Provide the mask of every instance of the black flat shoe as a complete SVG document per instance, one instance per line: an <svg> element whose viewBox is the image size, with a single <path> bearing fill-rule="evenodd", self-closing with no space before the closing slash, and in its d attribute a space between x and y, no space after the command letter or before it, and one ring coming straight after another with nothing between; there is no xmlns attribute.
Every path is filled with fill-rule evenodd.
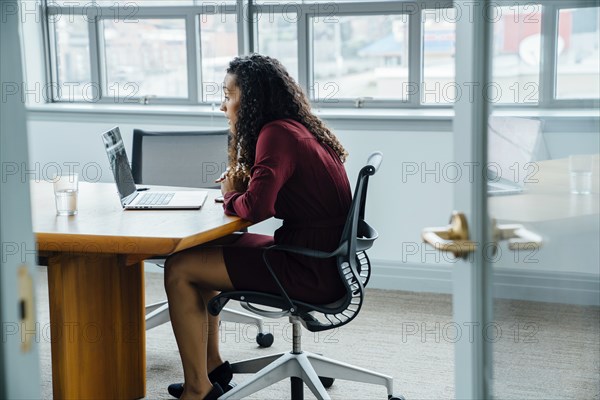
<svg viewBox="0 0 600 400"><path fill-rule="evenodd" d="M217 383L213 383L213 387L209 393L205 396L203 400L217 400L220 396L224 394L224 392L220 385Z"/></svg>
<svg viewBox="0 0 600 400"><path fill-rule="evenodd" d="M233 371L229 362L230 361L226 361L214 369L208 375L208 380L212 383L218 383L224 393L229 392L236 385L230 383L233 376ZM167 389L170 395L179 399L183 393L183 383L172 383Z"/></svg>
<svg viewBox="0 0 600 400"><path fill-rule="evenodd" d="M227 391L234 387L232 386L225 391L223 389L218 383L213 383L213 387L211 391L204 398L204 400L216 400ZM169 394L179 399L183 393L183 383L178 383L169 385L168 390Z"/></svg>
<svg viewBox="0 0 600 400"><path fill-rule="evenodd" d="M183 393L184 389L183 388L183 383L176 383L168 386L168 393L172 396L176 398L180 398Z"/></svg>
<svg viewBox="0 0 600 400"><path fill-rule="evenodd" d="M236 385L231 383L232 378L233 374L231 366L228 361L226 361L208 374L209 379L211 383L218 383L225 393L232 389ZM173 397L180 398L184 390L183 383L176 383L168 386L168 391Z"/></svg>
<svg viewBox="0 0 600 400"><path fill-rule="evenodd" d="M231 366L228 361L226 361L207 375L211 383L219 383L220 387L225 389L231 381L233 376L233 372Z"/></svg>

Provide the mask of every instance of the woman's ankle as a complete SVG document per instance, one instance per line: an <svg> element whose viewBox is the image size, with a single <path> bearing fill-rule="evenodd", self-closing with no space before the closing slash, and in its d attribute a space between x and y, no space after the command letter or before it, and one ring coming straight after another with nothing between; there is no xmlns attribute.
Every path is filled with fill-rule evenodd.
<svg viewBox="0 0 600 400"><path fill-rule="evenodd" d="M212 389L212 383L207 379L197 382L185 382L183 386L184 390L182 394L182 398L198 398L203 399Z"/></svg>
<svg viewBox="0 0 600 400"><path fill-rule="evenodd" d="M184 390L180 398L181 400L194 399L204 399L208 393L212 390L212 386L210 389L206 390L199 391L195 391L189 388L185 388L185 386L184 385Z"/></svg>
<svg viewBox="0 0 600 400"><path fill-rule="evenodd" d="M191 388L187 388L184 385L184 391L180 399L187 400L197 400L195 399L203 400L208 399L212 400L217 398L224 393L220 386L216 382L214 385L210 385L208 389L198 390Z"/></svg>
<svg viewBox="0 0 600 400"><path fill-rule="evenodd" d="M207 362L207 370L209 373L213 371L218 367L222 365L224 362L220 356L217 356L219 357L208 359Z"/></svg>

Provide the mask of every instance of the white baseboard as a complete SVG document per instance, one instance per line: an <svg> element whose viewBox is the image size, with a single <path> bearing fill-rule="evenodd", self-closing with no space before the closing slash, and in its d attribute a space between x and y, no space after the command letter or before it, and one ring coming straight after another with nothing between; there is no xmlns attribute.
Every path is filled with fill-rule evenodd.
<svg viewBox="0 0 600 400"><path fill-rule="evenodd" d="M571 304L600 306L600 276L593 274L562 272L545 272L506 268L494 273L494 296L498 298L561 303ZM394 290L403 290L419 292L452 293L452 266L447 267L422 264L411 264L380 260L371 260L373 269L369 287L374 288Z"/></svg>
<svg viewBox="0 0 600 400"><path fill-rule="evenodd" d="M423 264L413 264L390 261L376 260L371 259L371 263L373 268L368 288L374 288L392 290L401 290L419 292L452 293L452 271L450 266L446 267Z"/></svg>
<svg viewBox="0 0 600 400"><path fill-rule="evenodd" d="M600 306L600 279L599 275L587 273L524 271L517 269L508 269L494 273L494 296L504 298L568 304Z"/></svg>

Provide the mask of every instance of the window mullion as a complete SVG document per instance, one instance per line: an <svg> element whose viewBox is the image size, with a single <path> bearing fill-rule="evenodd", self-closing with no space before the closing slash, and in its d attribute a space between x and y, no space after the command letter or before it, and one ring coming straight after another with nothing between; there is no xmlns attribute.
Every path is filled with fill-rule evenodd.
<svg viewBox="0 0 600 400"><path fill-rule="evenodd" d="M56 43L56 22L50 23L46 16L46 30L47 34L46 49L46 54L48 58L46 64L49 67L46 73L48 81L51 83L52 102L56 102L61 100L60 96L59 85L60 85L58 71L58 55Z"/></svg>
<svg viewBox="0 0 600 400"><path fill-rule="evenodd" d="M202 73L201 65L202 61L200 57L201 52L200 37L201 33L199 27L199 17L195 14L187 14L185 23L186 31L187 73L188 81L188 100L193 104L197 104L203 100Z"/></svg>
<svg viewBox="0 0 600 400"><path fill-rule="evenodd" d="M549 107L555 100L556 74L556 62L558 15L556 7L552 4L542 5L541 38L541 48L540 79L539 102L540 107Z"/></svg>
<svg viewBox="0 0 600 400"><path fill-rule="evenodd" d="M255 26L253 0L237 0L237 18L238 50L239 55L245 55L255 51L256 47L254 32Z"/></svg>
<svg viewBox="0 0 600 400"><path fill-rule="evenodd" d="M423 48L422 9L420 9L416 12L409 14L409 27L408 50L409 57L408 76L408 105L415 107L420 106L421 102L421 93L423 82Z"/></svg>
<svg viewBox="0 0 600 400"><path fill-rule="evenodd" d="M88 15L87 17L88 21L88 25L90 60L90 67L92 87L91 99L92 103L101 100L103 96L103 89L106 83L101 80L101 63L103 59L100 54L103 47L100 42L99 33L99 25L101 21L98 16L92 17ZM85 96L85 93L81 93Z"/></svg>
<svg viewBox="0 0 600 400"><path fill-rule="evenodd" d="M311 47L312 41L312 37L310 25L312 19L310 14L303 9L297 17L298 22L297 27L298 53L298 76L299 84L304 90L307 95L310 96L310 88L313 83L311 71L313 67Z"/></svg>

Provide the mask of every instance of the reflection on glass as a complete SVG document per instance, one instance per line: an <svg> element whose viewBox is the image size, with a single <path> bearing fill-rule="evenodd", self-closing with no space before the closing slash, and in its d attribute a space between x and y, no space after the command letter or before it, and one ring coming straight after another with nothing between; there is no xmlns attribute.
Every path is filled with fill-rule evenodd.
<svg viewBox="0 0 600 400"><path fill-rule="evenodd" d="M267 7L264 12L259 12L254 16L258 22L258 52L265 55L276 58L285 66L289 73L294 79L298 80L297 33L298 16L294 13L290 13L278 14L269 12Z"/></svg>
<svg viewBox="0 0 600 400"><path fill-rule="evenodd" d="M314 3L315 4L319 4L321 5L326 4L330 4L334 7L342 3L348 3L365 2L365 0L299 0L294 3L310 4ZM260 5L272 5L276 3L271 0L255 0L254 3ZM398 0L380 0L378 1L393 2L398 2ZM288 2L292 5L289 7L293 7L294 2ZM411 8L412 11L415 8Z"/></svg>
<svg viewBox="0 0 600 400"><path fill-rule="evenodd" d="M600 309L598 305L600 218L597 185L593 186L591 195L571 194L569 160L564 156L557 158L535 161L523 169L524 164L515 164L521 171L527 173L524 193L492 197L488 199L488 211L505 235L523 238L526 243L521 247L511 246L504 239L490 249L485 268L493 274L494 287L487 293L493 293L493 320L482 333L493 352L493 399L545 399L556 398L591 399L597 395L599 388ZM584 143L571 138L569 149L586 148ZM515 223L523 228L514 231ZM592 174L599 174L596 166ZM512 137L519 137L519 131Z"/></svg>
<svg viewBox="0 0 600 400"><path fill-rule="evenodd" d="M456 97L455 70L455 52L456 32L455 28L456 22L456 12L454 8L448 9L424 10L422 15L423 27L423 82L420 89L422 104L445 104L454 102Z"/></svg>
<svg viewBox="0 0 600 400"><path fill-rule="evenodd" d="M138 97L149 96L180 98L188 97L187 61L186 50L185 22L183 19L139 19L134 22L108 20L104 20L104 33L107 86L104 95L114 100L133 101Z"/></svg>
<svg viewBox="0 0 600 400"><path fill-rule="evenodd" d="M333 20L325 18L317 18L313 19L314 37L314 80L312 90L313 100L325 102L341 98L372 97L378 99L405 99L408 87L408 15L374 15L372 16L346 17L337 17Z"/></svg>
<svg viewBox="0 0 600 400"><path fill-rule="evenodd" d="M495 103L537 103L539 96L539 73L541 58L541 4L528 4L520 6L497 7L492 18L494 22L493 67L493 79L487 92L490 100Z"/></svg>
<svg viewBox="0 0 600 400"><path fill-rule="evenodd" d="M218 14L210 15L206 14L200 16L201 32L202 91L203 95L202 102L219 103L222 101L222 85L225 74L230 61L238 54L236 14Z"/></svg>
<svg viewBox="0 0 600 400"><path fill-rule="evenodd" d="M117 8L127 9L145 7L162 7L167 6L171 7L184 6L205 6L209 8L213 8L218 5L235 4L236 0L166 0L95 0L93 1L85 2L86 6L95 6L110 7L112 12ZM74 2L73 0L53 0L53 3L63 6L73 6Z"/></svg>
<svg viewBox="0 0 600 400"><path fill-rule="evenodd" d="M600 8L584 8L580 9L568 9L560 10L559 19L557 49L558 58L557 63L557 80L556 97L560 99L589 98L600 98L600 32L599 28L600 22Z"/></svg>
<svg viewBox="0 0 600 400"><path fill-rule="evenodd" d="M70 101L81 100L94 101L94 95L91 83L91 74L89 50L88 22L81 16L63 16L53 16L51 20L55 21L56 66L58 77L57 100L62 101Z"/></svg>

